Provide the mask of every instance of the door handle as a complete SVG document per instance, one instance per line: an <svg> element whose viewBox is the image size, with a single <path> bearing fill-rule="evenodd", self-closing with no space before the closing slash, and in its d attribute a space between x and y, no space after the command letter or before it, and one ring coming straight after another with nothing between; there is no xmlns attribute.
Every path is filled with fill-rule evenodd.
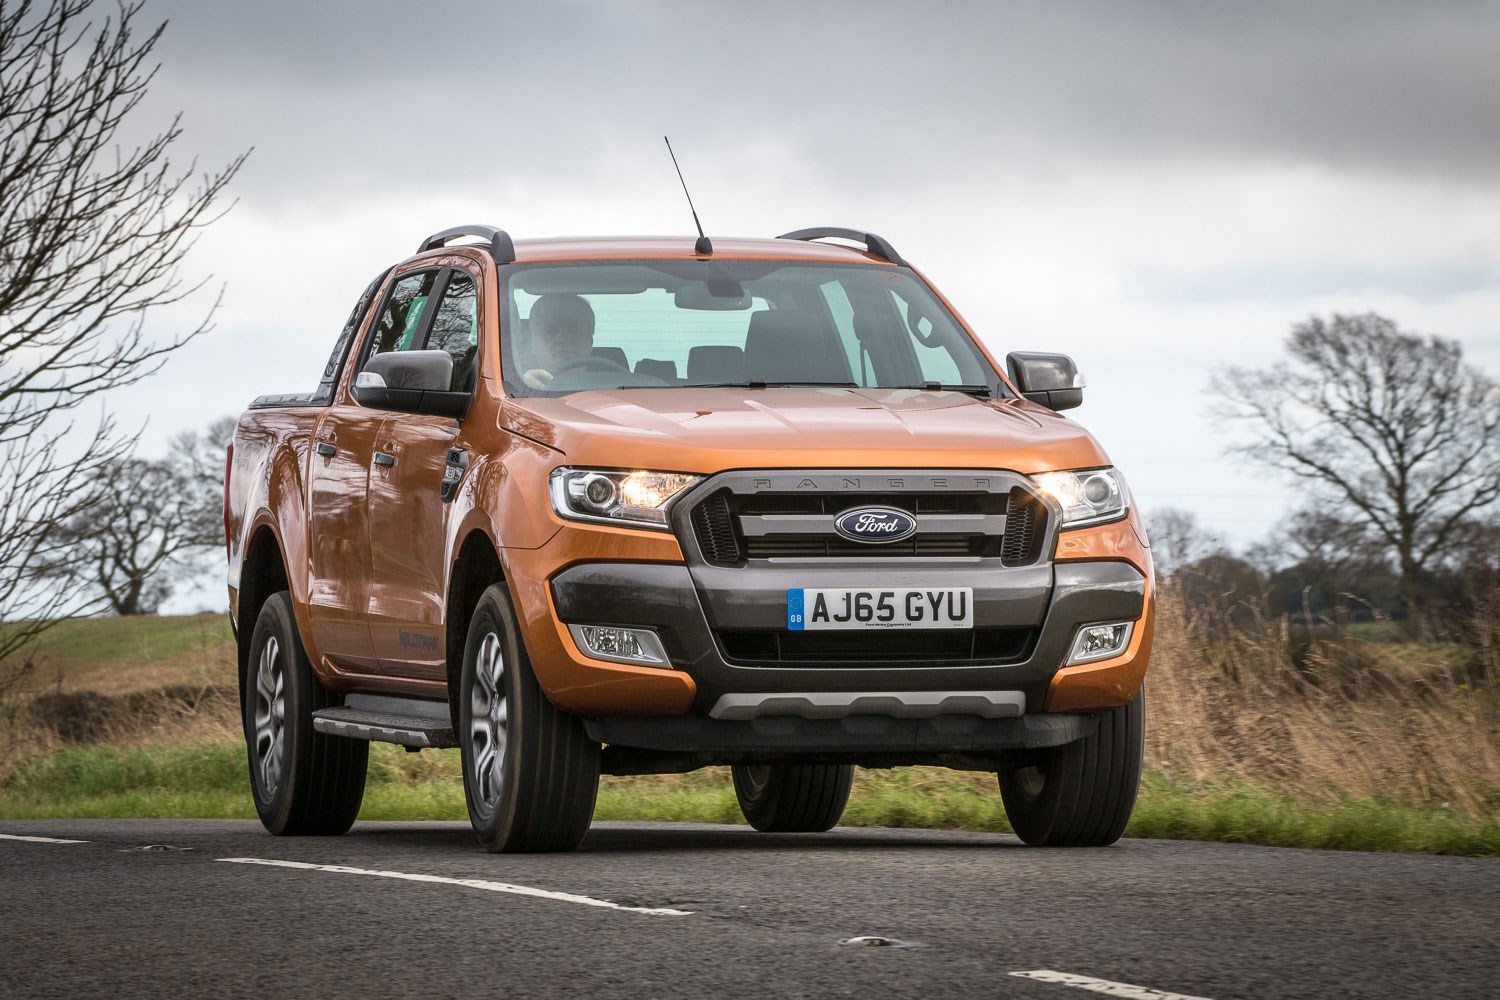
<svg viewBox="0 0 1500 1000"><path fill-rule="evenodd" d="M387 452L377 452L374 457L374 462L377 466L386 467L392 467L395 463L395 458L394 454Z"/></svg>
<svg viewBox="0 0 1500 1000"><path fill-rule="evenodd" d="M316 444L316 450L318 455L326 458L334 457L337 453L337 447L330 441L319 440Z"/></svg>
<svg viewBox="0 0 1500 1000"><path fill-rule="evenodd" d="M444 474L440 484L440 500L445 503L453 501L458 493L458 488L464 477L469 461L468 454L464 448L452 447L447 451Z"/></svg>

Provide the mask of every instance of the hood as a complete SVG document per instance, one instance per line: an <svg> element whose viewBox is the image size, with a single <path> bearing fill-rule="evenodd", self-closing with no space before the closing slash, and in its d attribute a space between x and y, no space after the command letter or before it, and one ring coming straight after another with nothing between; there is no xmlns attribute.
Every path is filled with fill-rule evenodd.
<svg viewBox="0 0 1500 1000"><path fill-rule="evenodd" d="M1021 399L981 400L962 393L904 389L675 387L583 391L556 398L517 398L504 401L499 424L505 429L563 452L569 464L704 473L747 468L1005 468L1026 473L1109 464L1107 457L1089 433L1065 417Z"/></svg>

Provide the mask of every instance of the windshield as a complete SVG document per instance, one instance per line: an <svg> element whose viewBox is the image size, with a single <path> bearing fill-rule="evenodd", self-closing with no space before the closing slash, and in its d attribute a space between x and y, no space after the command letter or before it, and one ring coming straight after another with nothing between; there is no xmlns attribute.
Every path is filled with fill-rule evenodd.
<svg viewBox="0 0 1500 1000"><path fill-rule="evenodd" d="M551 396L588 389L726 385L819 385L890 388L952 388L980 395L1010 394L963 330L919 278L910 271L887 266L790 263L777 261L696 260L549 264L508 268L508 310L502 353L507 393L522 396Z"/></svg>

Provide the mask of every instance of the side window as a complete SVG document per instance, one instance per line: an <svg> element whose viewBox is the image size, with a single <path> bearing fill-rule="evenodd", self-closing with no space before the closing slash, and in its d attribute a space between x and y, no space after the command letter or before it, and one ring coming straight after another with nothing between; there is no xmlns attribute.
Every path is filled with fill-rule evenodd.
<svg viewBox="0 0 1500 1000"><path fill-rule="evenodd" d="M380 314L371 335L373 342L370 355L396 350L412 350L435 281L440 271L430 271L405 276L397 281Z"/></svg>
<svg viewBox="0 0 1500 1000"><path fill-rule="evenodd" d="M475 365L479 335L476 286L472 276L465 271L454 269L451 274L433 318L432 326L424 348L445 350L453 359L453 375L451 391L468 391L470 375Z"/></svg>

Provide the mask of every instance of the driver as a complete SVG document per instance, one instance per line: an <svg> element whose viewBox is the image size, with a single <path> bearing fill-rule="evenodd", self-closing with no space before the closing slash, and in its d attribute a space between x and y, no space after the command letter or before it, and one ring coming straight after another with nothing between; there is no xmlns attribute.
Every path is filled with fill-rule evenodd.
<svg viewBox="0 0 1500 1000"><path fill-rule="evenodd" d="M590 304L577 294L544 294L533 304L528 323L534 367L524 372L521 379L533 389L545 389L555 379L555 370L568 366L566 362L589 357L592 353L595 318Z"/></svg>

